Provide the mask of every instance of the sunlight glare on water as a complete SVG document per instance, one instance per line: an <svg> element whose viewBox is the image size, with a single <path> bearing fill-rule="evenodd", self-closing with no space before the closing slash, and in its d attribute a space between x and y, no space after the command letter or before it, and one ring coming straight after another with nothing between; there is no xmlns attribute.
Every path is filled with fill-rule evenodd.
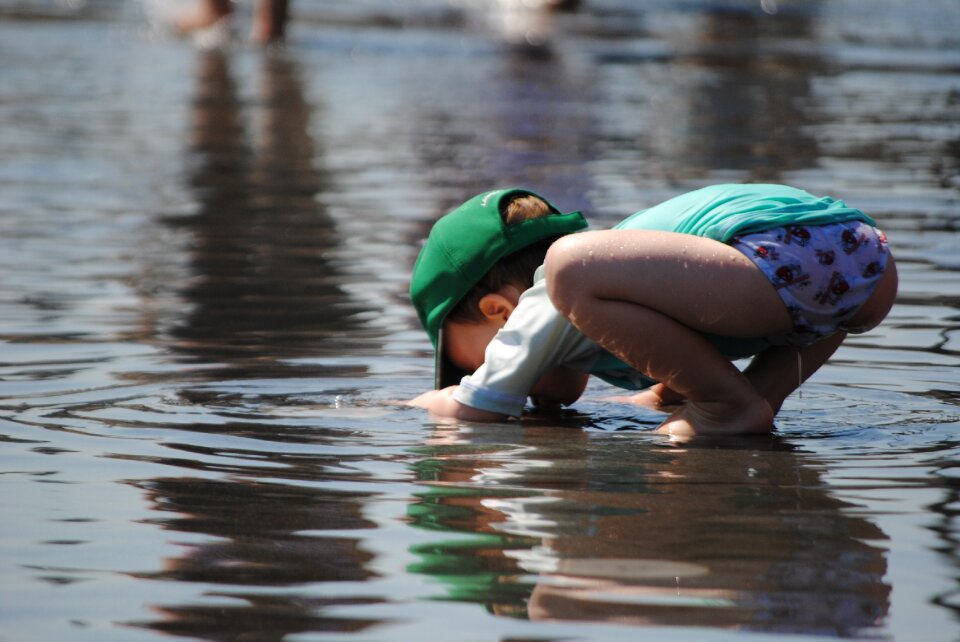
<svg viewBox="0 0 960 642"><path fill-rule="evenodd" d="M208 51L169 34L172 4L0 0L0 448L0 641L278 640L783 640L833 637L938 642L960 637L958 594L960 262L956 251L960 193L960 9L955 2L584 0L570 13L468 0L295 2L288 44L266 50L244 43L251 7L240 2L236 41ZM849 341L784 407L773 436L673 444L651 431L662 416L602 400L611 390L596 382L572 409L502 425L441 423L396 403L431 387L434 355L405 294L413 262L432 221L464 198L494 186L525 185L606 228L635 211L702 185L736 181L779 181L843 199L873 215L890 237L902 280L899 299L885 325Z"/></svg>

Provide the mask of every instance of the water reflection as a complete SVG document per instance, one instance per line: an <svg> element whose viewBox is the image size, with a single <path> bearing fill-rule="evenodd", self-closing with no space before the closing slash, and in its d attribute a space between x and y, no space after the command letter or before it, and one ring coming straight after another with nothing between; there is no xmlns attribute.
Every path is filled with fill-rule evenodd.
<svg viewBox="0 0 960 642"><path fill-rule="evenodd" d="M281 51L266 54L251 98L249 76L233 73L227 53L215 51L199 54L186 181L198 204L195 215L168 219L168 223L191 234L189 258L192 276L180 292L189 307L171 333L171 349L198 364L220 366L203 371L211 379L337 376L335 370L288 362L291 357L314 356L359 326L355 315L362 309L340 288L338 271L330 257L342 241L330 216L314 197L328 187L325 176L315 168L318 153L311 134L311 119L318 111L307 101L295 60ZM274 441L310 443L309 453L280 452L171 443L165 446L184 455L148 459L185 469L226 474L225 478L163 477L136 482L158 516L147 520L170 532L192 535L178 544L182 553L164 560L161 570L137 577L221 587L189 603L152 605L159 619L137 625L183 636L217 640L246 636L278 641L293 633L307 631L355 631L365 628L371 620L324 617L324 608L361 603L366 600L316 597L293 589L306 583L364 581L373 575L365 568L372 556L358 547L358 537L338 536L337 531L370 529L375 526L360 514L364 493L295 485L292 480L342 477L345 458L336 454L336 432L244 423L241 417L182 428L195 434L211 431ZM241 414L253 400L231 401L222 392L186 387L177 393L181 403L205 407L237 405ZM357 367L340 369L357 375Z"/></svg>
<svg viewBox="0 0 960 642"><path fill-rule="evenodd" d="M145 579L220 585L220 589L191 604L152 606L162 619L140 625L161 631L212 640L232 639L234 635L254 636L259 640L281 640L290 633L305 631L353 631L366 627L368 621L322 617L324 607L359 603L351 598L323 599L294 591L279 593L266 587L294 587L311 582L362 581L372 576L364 567L372 555L360 550L354 537L304 535L304 530L330 532L373 528L373 524L359 514L361 494L311 489L282 483L178 477L153 479L139 484L157 516L148 520L168 531L204 535L203 540L179 542L182 554L165 559L162 571L137 574ZM235 585L249 588L231 590Z"/></svg>
<svg viewBox="0 0 960 642"><path fill-rule="evenodd" d="M416 111L421 135L415 144L421 163L434 191L449 191L448 206L459 203L465 195L489 189L491 185L522 185L546 194L569 209L587 209L592 185L590 174L584 167L595 155L597 127L594 105L599 99L593 77L564 54L563 46L554 46L553 38L562 38L562 34L552 34L548 29L533 43L502 43L488 67L472 75L473 81L452 95L447 85L430 88L436 93L426 96L418 91ZM456 184L456 190L449 190L450 183Z"/></svg>
<svg viewBox="0 0 960 642"><path fill-rule="evenodd" d="M815 166L818 155L816 144L808 132L809 119L804 108L810 101L810 78L823 72L824 64L815 49L798 56L796 51L777 50L775 43L809 41L816 17L818 2L806 2L801 10L786 13L774 19L755 10L707 10L700 19L702 26L692 52L683 58L683 64L703 69L707 75L689 92L689 130L680 157L707 170L743 170L747 180L776 182L787 171Z"/></svg>
<svg viewBox="0 0 960 642"><path fill-rule="evenodd" d="M190 309L173 332L175 349L203 363L231 362L231 376L262 376L276 370L276 361L285 357L315 355L321 344L347 336L358 326L356 315L362 308L343 291L331 254L342 243L332 218L314 197L328 187L324 175L316 167L318 153L311 132L311 117L319 111L306 100L295 60L279 51L265 56L256 95L243 101L225 53L216 51L200 55L196 92L192 112L192 136L187 179L199 207L195 215L170 220L171 224L191 230L190 258L194 276L181 292Z"/></svg>
<svg viewBox="0 0 960 642"><path fill-rule="evenodd" d="M815 166L819 155L816 143L808 131L811 78L824 72L825 64L815 47L798 47L797 42L810 42L818 11L818 2L807 2L774 18L761 12L759 6L724 6L708 8L697 14L695 33L681 46L676 65L685 81L673 85L682 92L674 95L657 94L655 104L662 117L651 133L655 161L672 177L705 176L717 170L736 173L740 180L778 182L785 172Z"/></svg>
<svg viewBox="0 0 960 642"><path fill-rule="evenodd" d="M852 505L833 497L821 475L825 464L778 439L758 451L756 443L677 450L655 446L653 441L592 436L581 431L531 428L513 436L498 427L441 428L414 468L425 489L410 511L414 526L438 532L438 539L413 549L421 561L409 570L437 577L446 591L442 598L484 603L491 612L538 619L713 627L840 636L868 635L888 617L890 601L884 533Z"/></svg>

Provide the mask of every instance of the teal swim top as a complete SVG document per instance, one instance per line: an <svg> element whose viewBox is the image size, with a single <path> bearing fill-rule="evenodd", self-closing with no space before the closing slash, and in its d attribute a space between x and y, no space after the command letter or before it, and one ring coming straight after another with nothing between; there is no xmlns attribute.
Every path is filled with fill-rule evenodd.
<svg viewBox="0 0 960 642"><path fill-rule="evenodd" d="M700 236L727 243L735 236L764 231L784 225L817 225L857 220L876 226L875 221L858 209L847 206L842 200L835 200L829 197L817 197L797 188L773 184L721 184L707 187L675 197L648 209L632 214L614 228L668 231Z"/></svg>

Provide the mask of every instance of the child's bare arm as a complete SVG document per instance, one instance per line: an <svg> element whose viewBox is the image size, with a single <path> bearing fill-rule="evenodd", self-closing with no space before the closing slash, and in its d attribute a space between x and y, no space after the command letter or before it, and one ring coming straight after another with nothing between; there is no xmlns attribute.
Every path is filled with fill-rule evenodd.
<svg viewBox="0 0 960 642"><path fill-rule="evenodd" d="M544 408L572 404L581 396L587 384L589 375L561 366L548 371L537 383L529 394L537 407ZM505 420L508 416L502 414L471 407L457 401L452 397L458 386L450 386L443 389L429 391L408 402L408 405L424 408L434 415L479 422L492 422Z"/></svg>
<svg viewBox="0 0 960 642"><path fill-rule="evenodd" d="M479 422L493 422L506 420L507 416L501 414L470 407L457 401L452 396L458 386L449 386L449 387L437 390L432 390L422 394L407 403L409 405L426 409L432 414L437 416Z"/></svg>

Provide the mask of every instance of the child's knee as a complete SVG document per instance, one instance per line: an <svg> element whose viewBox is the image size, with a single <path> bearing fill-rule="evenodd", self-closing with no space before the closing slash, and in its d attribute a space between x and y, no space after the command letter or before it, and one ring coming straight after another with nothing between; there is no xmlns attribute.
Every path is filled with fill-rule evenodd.
<svg viewBox="0 0 960 642"><path fill-rule="evenodd" d="M547 253L544 264L547 289L548 296L559 311L567 317L576 306L576 302L586 294L584 280L582 276L587 253L582 238L586 234L580 234L563 237L552 244Z"/></svg>

